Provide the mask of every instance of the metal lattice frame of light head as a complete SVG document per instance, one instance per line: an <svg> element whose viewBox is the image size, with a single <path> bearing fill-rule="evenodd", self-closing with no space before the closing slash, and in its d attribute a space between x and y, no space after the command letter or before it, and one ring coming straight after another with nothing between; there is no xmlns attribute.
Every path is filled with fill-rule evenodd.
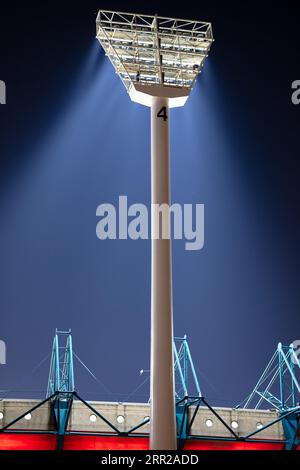
<svg viewBox="0 0 300 470"><path fill-rule="evenodd" d="M119 76L122 80L132 100L147 106L151 106L153 96L160 96L169 98L169 107L175 107L184 105L194 85L198 75L201 71L213 41L212 27L210 23L137 14L115 12L100 10L97 19L97 37Z"/></svg>

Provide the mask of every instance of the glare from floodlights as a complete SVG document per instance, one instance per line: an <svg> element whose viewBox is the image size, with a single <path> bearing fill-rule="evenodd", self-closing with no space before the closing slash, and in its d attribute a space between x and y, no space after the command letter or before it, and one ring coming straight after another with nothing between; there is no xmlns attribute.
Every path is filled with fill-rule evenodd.
<svg viewBox="0 0 300 470"><path fill-rule="evenodd" d="M168 87L170 102L170 107L183 106L191 91L208 55L213 40L213 35L211 23L138 14L124 13L100 10L97 17L97 38L124 84L132 100L151 107L151 96L160 96L162 88Z"/></svg>

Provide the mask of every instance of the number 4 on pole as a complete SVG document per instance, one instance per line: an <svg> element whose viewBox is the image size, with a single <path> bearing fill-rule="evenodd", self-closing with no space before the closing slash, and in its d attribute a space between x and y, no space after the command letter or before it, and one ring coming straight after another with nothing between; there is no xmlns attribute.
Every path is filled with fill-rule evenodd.
<svg viewBox="0 0 300 470"><path fill-rule="evenodd" d="M167 121L168 120L167 109L165 105L164 108L163 106L159 112L158 111L157 117L159 118L163 118L164 121Z"/></svg>

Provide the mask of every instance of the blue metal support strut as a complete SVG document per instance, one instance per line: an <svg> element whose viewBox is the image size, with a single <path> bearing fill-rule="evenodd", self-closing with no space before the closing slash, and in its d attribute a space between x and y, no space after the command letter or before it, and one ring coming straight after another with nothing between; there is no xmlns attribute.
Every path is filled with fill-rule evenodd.
<svg viewBox="0 0 300 470"><path fill-rule="evenodd" d="M52 354L50 368L47 391L47 398L54 395L53 401L54 411L56 421L58 438L58 449L62 449L73 401L73 397L75 389L74 380L73 352L72 343L71 330L67 331L60 331L56 330L56 332L53 343Z"/></svg>
<svg viewBox="0 0 300 470"><path fill-rule="evenodd" d="M175 377L178 379L176 385L176 400L177 398L176 412L178 443L179 448L181 447L181 443L187 439L188 433L188 418L190 403L189 397L197 393L198 397L202 397L202 395L198 379L186 335L182 338L174 338L174 361ZM190 375L191 377L194 380L190 380Z"/></svg>

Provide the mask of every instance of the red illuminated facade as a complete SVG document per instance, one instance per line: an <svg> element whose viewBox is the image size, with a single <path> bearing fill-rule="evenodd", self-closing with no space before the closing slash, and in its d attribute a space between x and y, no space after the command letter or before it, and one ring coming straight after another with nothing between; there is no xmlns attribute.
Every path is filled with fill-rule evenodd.
<svg viewBox="0 0 300 470"><path fill-rule="evenodd" d="M149 450L149 442L148 438L131 437L131 438L96 436L76 436L65 436L64 445L64 450L87 451L119 451L134 450L139 451ZM279 451L284 450L284 443L251 442L221 441L187 440L183 450L192 451L198 450L207 451L244 451ZM53 435L9 434L2 434L0 437L0 450L39 450L43 451L56 450L57 446L57 437Z"/></svg>

